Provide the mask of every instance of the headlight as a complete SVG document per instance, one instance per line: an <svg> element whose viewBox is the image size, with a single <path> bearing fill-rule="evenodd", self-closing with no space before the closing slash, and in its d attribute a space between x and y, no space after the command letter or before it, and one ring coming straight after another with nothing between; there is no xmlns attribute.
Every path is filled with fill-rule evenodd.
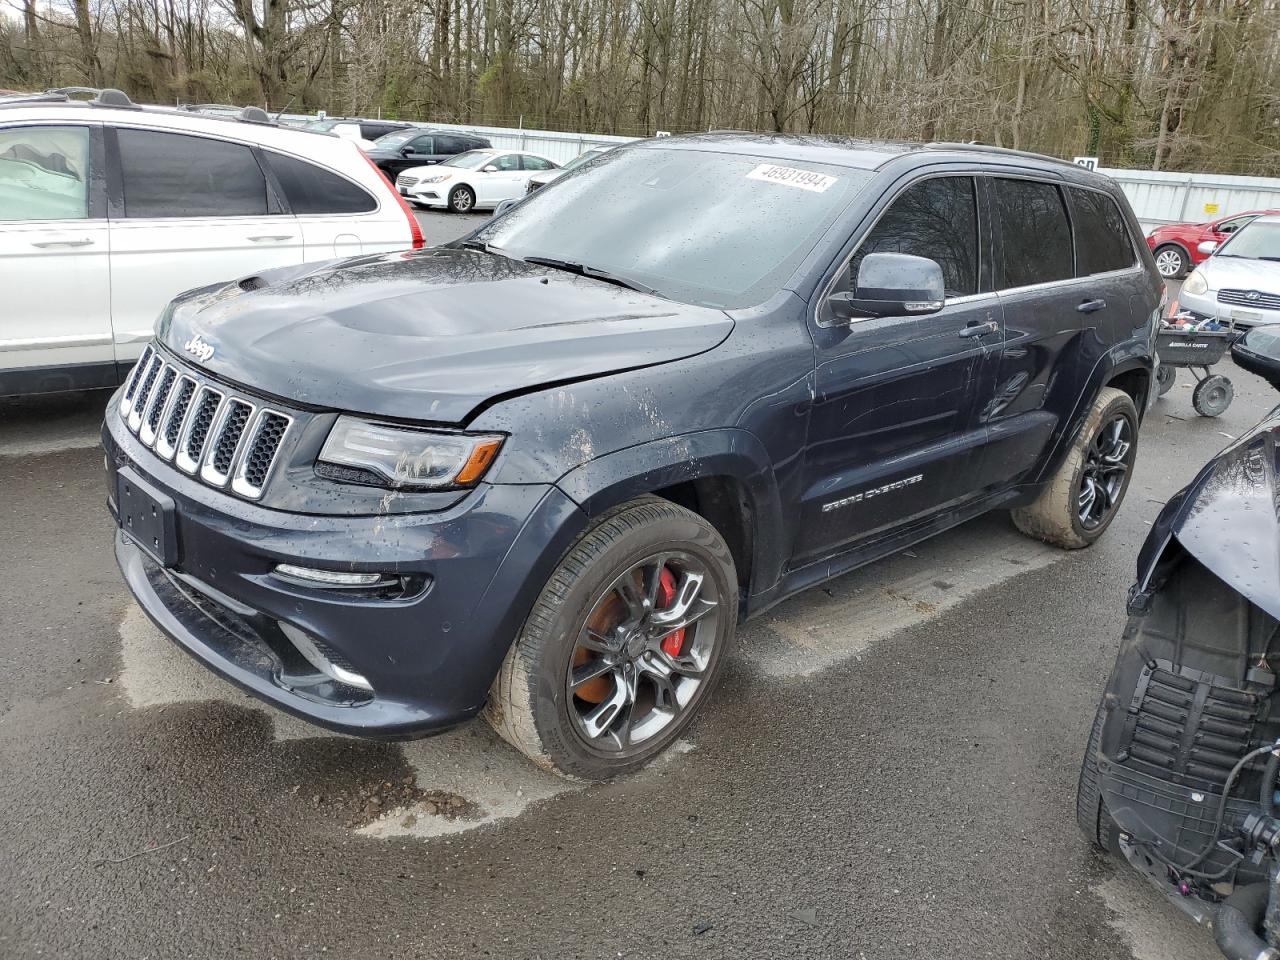
<svg viewBox="0 0 1280 960"><path fill-rule="evenodd" d="M437 175L423 178L418 182L423 183L437 183L449 179L450 175L446 174L444 175Z"/></svg>
<svg viewBox="0 0 1280 960"><path fill-rule="evenodd" d="M482 477L495 458L504 438L491 434L448 433L392 427L341 415L334 425L319 455L318 463L340 469L327 472L336 479L372 481L392 488L433 489L472 485ZM353 475L346 472L353 470L361 472Z"/></svg>
<svg viewBox="0 0 1280 960"><path fill-rule="evenodd" d="M1200 269L1196 269L1187 277L1183 284L1182 289L1186 293L1194 295L1200 295L1206 293L1208 289L1207 281Z"/></svg>

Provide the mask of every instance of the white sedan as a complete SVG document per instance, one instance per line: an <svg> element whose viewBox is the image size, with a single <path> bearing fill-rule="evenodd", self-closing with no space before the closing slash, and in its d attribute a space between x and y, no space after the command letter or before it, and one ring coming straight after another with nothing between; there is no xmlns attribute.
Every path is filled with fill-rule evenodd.
<svg viewBox="0 0 1280 960"><path fill-rule="evenodd" d="M464 152L438 165L409 168L396 178L396 190L410 202L421 207L442 207L454 212L465 213L481 208L493 208L505 200L524 196L528 180L534 175L558 168L558 164L542 156L528 152L488 149Z"/></svg>

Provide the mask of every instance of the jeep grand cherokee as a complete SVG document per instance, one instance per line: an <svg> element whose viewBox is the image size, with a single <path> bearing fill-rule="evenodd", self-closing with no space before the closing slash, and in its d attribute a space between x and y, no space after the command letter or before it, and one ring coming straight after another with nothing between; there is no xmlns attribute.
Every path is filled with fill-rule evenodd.
<svg viewBox="0 0 1280 960"><path fill-rule="evenodd" d="M570 775L599 779L635 768L672 742L707 698L737 623L790 595L996 508L1009 509L1020 530L1068 548L1088 546L1106 529L1125 495L1151 382L1162 285L1128 204L1111 181L1061 162L995 149L718 134L639 142L612 151L449 246L274 270L180 296L159 318L155 340L111 404L104 430L119 563L138 602L166 633L211 668L260 698L333 730L378 737L423 736L484 712L502 735L537 763Z"/></svg>

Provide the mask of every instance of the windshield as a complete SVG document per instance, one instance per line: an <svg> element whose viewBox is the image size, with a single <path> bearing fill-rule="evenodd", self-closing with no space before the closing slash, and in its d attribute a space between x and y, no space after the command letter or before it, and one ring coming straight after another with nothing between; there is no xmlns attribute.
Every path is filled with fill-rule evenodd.
<svg viewBox="0 0 1280 960"><path fill-rule="evenodd" d="M333 129L340 121L334 120L318 120L307 123L302 129L313 132L327 132Z"/></svg>
<svg viewBox="0 0 1280 960"><path fill-rule="evenodd" d="M560 168L563 171L569 171L577 168L601 156L604 151L587 151L569 161Z"/></svg>
<svg viewBox="0 0 1280 960"><path fill-rule="evenodd" d="M509 256L549 258L587 266L638 282L671 299L726 308L743 307L762 302L777 291L856 194L874 175L868 171L805 161L778 162L770 158L682 149L644 147L615 149L599 157L589 173L571 173L559 179L555 190L539 191L474 236L474 241L486 242Z"/></svg>
<svg viewBox="0 0 1280 960"><path fill-rule="evenodd" d="M1232 235L1220 248L1217 256L1272 260L1280 260L1280 222L1255 220Z"/></svg>
<svg viewBox="0 0 1280 960"><path fill-rule="evenodd" d="M484 165L492 159L493 154L473 151L459 154L437 165L444 167L457 167L474 170Z"/></svg>
<svg viewBox="0 0 1280 960"><path fill-rule="evenodd" d="M421 133L421 131L415 130L410 130L406 131L397 131L386 134L376 139L374 143L377 148L390 149L397 149L401 146Z"/></svg>

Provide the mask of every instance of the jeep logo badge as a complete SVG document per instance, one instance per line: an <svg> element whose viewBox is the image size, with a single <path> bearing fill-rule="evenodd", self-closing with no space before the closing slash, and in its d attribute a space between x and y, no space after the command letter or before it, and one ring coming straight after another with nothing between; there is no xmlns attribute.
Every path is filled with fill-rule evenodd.
<svg viewBox="0 0 1280 960"><path fill-rule="evenodd" d="M203 340L200 335L195 335L182 346L184 350L195 357L202 362L207 362L214 354L215 350L214 346Z"/></svg>

